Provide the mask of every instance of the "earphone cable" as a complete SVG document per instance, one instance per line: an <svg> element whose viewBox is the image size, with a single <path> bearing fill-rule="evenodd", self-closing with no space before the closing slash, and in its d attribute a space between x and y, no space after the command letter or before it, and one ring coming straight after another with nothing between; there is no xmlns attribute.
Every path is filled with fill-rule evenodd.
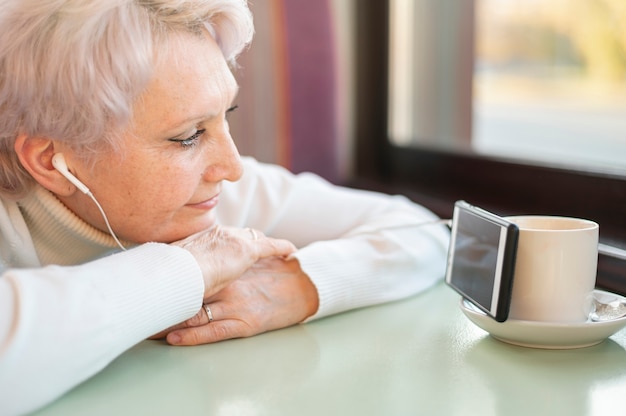
<svg viewBox="0 0 626 416"><path fill-rule="evenodd" d="M100 212L104 220L108 230L110 234L117 244L123 251L127 250L120 241L117 237L113 230L103 209L97 200L90 191L86 193L89 196L96 205Z"/></svg>

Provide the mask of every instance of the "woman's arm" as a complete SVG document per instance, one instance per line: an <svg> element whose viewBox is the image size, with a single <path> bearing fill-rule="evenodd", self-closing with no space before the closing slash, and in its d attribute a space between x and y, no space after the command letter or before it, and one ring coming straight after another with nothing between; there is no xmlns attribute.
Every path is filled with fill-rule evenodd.
<svg viewBox="0 0 626 416"><path fill-rule="evenodd" d="M193 316L201 307L203 299L214 295L240 276L261 258L289 256L295 249L289 241L266 238L252 240L250 230L217 226L170 245L150 243L79 266L12 269L5 272L0 279L0 401L3 411L9 414L32 410L52 400L99 371L125 350L151 335Z"/></svg>
<svg viewBox="0 0 626 416"><path fill-rule="evenodd" d="M225 186L219 211L219 220L226 224L258 228L270 236L288 239L299 247L296 258L317 289L319 296L319 308L313 319L360 307L397 299L415 294L443 278L449 233L445 227L435 223L438 219L433 213L401 196L391 196L335 186L314 175L308 174L294 175L277 166L261 164L245 158L245 174L241 181Z"/></svg>
<svg viewBox="0 0 626 416"><path fill-rule="evenodd" d="M204 298L214 295L240 276L261 258L289 256L296 249L289 241L266 238L252 240L250 230L217 226L170 245L150 243L82 265L8 269L0 277L0 408L2 414L24 413L44 405L99 371L124 351L151 335L193 316L200 310Z"/></svg>
<svg viewBox="0 0 626 416"><path fill-rule="evenodd" d="M449 233L432 213L402 197L395 197L333 186L314 175L293 175L279 167L259 164L246 158L246 173L240 182L225 187L219 209L219 220L225 224L258 228L271 236L294 241L300 250L287 259L262 260L222 291L206 300L212 312L213 320L210 324L204 311L182 324L161 333L170 343L184 345L214 342L230 338L248 336L352 309L406 297L425 289L443 277Z"/></svg>
<svg viewBox="0 0 626 416"><path fill-rule="evenodd" d="M121 353L152 334L194 315L201 306L204 290L202 274L193 256L186 250L161 244L148 244L80 266L66 267L51 266L37 269L12 269L5 272L0 279L0 413L9 415L26 413L43 406L101 370Z"/></svg>

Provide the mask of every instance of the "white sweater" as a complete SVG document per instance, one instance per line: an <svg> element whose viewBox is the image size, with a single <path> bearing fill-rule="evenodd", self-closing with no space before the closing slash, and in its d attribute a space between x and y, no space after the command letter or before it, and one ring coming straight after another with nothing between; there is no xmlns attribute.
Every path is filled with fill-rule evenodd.
<svg viewBox="0 0 626 416"><path fill-rule="evenodd" d="M199 267L192 256L182 249L164 244L149 243L119 253L112 238L78 219L47 191L39 187L25 200L18 203L0 199L0 415L23 414L45 405L101 370L124 351L153 334L193 316L201 306L204 287ZM312 174L293 175L278 166L261 164L250 158L244 158L245 174L238 183L225 183L217 213L219 224L257 228L269 236L290 239L299 249L296 256L319 292L319 310L310 320L347 310L406 297L429 287L444 275L448 233L442 225L428 225L417 228L378 230L396 225L427 223L437 219L432 213L406 199L333 186Z"/></svg>

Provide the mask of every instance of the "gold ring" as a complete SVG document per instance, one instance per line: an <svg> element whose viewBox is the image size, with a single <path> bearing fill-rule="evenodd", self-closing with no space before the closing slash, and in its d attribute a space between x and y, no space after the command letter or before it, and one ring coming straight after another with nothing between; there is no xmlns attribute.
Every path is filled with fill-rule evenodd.
<svg viewBox="0 0 626 416"><path fill-rule="evenodd" d="M214 319L210 308L208 304L203 304L203 307L206 312L208 318L208 322L211 323Z"/></svg>
<svg viewBox="0 0 626 416"><path fill-rule="evenodd" d="M258 236L255 230L251 228L247 228L247 230L251 233L252 239L253 240L257 240L258 238Z"/></svg>

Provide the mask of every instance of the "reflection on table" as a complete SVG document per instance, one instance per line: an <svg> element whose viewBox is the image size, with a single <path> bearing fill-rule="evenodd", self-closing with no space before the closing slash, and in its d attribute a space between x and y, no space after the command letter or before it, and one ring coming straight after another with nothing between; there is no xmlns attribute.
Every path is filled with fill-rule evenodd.
<svg viewBox="0 0 626 416"><path fill-rule="evenodd" d="M145 341L123 355L102 372L41 411L37 415L280 415L408 415L419 414L442 415L605 415L609 410L626 409L626 330L622 330L597 346L570 350L542 350L509 345L493 338L470 322L460 311L458 294L442 284L408 300L358 310L254 337L195 347L171 347L157 341Z"/></svg>

